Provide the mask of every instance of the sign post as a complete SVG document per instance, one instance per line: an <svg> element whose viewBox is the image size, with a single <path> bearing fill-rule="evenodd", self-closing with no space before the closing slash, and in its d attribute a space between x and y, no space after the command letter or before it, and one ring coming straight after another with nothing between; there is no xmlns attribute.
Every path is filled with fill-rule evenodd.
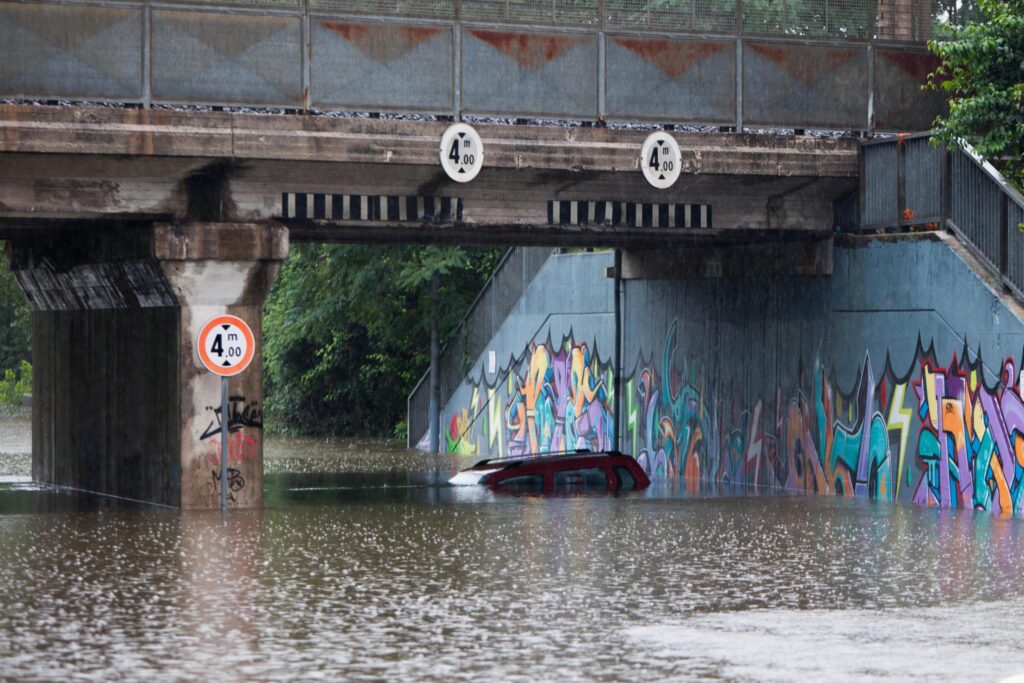
<svg viewBox="0 0 1024 683"><path fill-rule="evenodd" d="M250 364L255 352L255 340L251 329L242 319L232 315L220 315L208 321L203 327L197 339L197 349L201 361L208 371L221 377L221 407L220 420L221 432L220 455L220 498L222 512L227 510L229 440L230 436L228 388L228 378L244 371Z"/></svg>

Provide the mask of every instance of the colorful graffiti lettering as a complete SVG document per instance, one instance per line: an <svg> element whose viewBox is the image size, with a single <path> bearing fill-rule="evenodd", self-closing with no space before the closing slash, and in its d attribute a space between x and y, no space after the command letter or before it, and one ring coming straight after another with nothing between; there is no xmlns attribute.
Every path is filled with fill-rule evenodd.
<svg viewBox="0 0 1024 683"><path fill-rule="evenodd" d="M968 363L966 349L943 368L933 352L918 345L911 365L900 377L886 360L880 379L875 379L871 357L865 356L855 386L844 394L818 361L807 379L794 377L792 394L777 388L772 396L755 396L746 404L733 384L714 382L696 366L677 362L679 326L672 322L657 360L640 361L623 386L623 445L653 478L679 478L691 492L706 486L742 485L761 491L780 489L845 496L909 500L923 505L984 510L1000 515L1021 514L1024 503L1024 391L1013 359L1003 360L993 387L987 385L980 355ZM559 345L532 345L493 386L473 385L470 403L452 416L448 434L448 451L454 453L511 455L581 448L602 449L611 447L615 430L610 405L611 367L569 336Z"/></svg>
<svg viewBox="0 0 1024 683"><path fill-rule="evenodd" d="M560 345L546 344L534 345L502 372L493 386L474 385L469 406L453 412L446 437L448 452L466 454L497 451L498 456L554 452L582 448L597 450L611 448L614 426L609 401L611 368L599 360L587 344L576 344L570 335Z"/></svg>

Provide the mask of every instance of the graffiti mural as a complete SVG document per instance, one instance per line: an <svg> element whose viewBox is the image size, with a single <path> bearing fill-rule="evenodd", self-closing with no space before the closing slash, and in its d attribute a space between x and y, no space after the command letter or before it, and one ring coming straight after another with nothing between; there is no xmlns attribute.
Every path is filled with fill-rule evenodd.
<svg viewBox="0 0 1024 683"><path fill-rule="evenodd" d="M779 389L771 399L759 398L750 405L741 405L730 398L735 392L718 386L717 392L705 389L706 381L698 371L676 366L677 323L671 325L659 363L642 363L624 386L624 437L641 465L654 478L681 477L690 491L705 485L744 485L760 490L780 489L848 496L910 500L921 505L984 510L1000 515L1020 514L1024 488L1024 397L1013 359L1003 361L998 384L986 387L980 355L968 363L966 351L942 367L932 349L924 350L919 343L912 364L900 377L886 361L884 375L875 380L870 357L865 356L855 388L844 395L816 361L808 389L801 388L786 398Z"/></svg>
<svg viewBox="0 0 1024 683"><path fill-rule="evenodd" d="M999 378L989 387L980 355L963 350L943 364L932 348L918 344L909 367L893 368L888 357L878 378L871 357L864 356L854 387L843 392L819 359L769 396L748 396L743 387L707 375L697 363L680 361L685 335L678 322L671 323L661 350L648 360L640 359L623 384L622 445L654 479L679 479L689 491L741 485L762 493L776 490L909 501L928 506L984 510L1002 516L1024 513L1024 392L1019 365L1008 357L990 374ZM607 449L613 444L612 368L591 345L575 342L571 334L559 344L530 345L492 384L473 383L469 402L453 412L446 434L449 453L509 456L584 448Z"/></svg>
<svg viewBox="0 0 1024 683"><path fill-rule="evenodd" d="M533 344L500 373L494 384L489 385L483 381L473 384L469 404L453 412L446 434L448 452L464 454L490 453L505 456L583 449L597 450L610 448L614 431L611 405L612 373L610 364L599 359L595 345L574 342L571 334L560 343Z"/></svg>

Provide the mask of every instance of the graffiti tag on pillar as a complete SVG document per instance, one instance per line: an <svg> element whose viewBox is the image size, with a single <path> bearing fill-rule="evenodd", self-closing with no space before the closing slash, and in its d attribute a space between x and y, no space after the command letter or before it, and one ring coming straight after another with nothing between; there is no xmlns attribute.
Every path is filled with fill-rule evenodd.
<svg viewBox="0 0 1024 683"><path fill-rule="evenodd" d="M257 402L249 402L244 395L230 395L228 406L228 431L234 433L245 427L250 427L262 430L263 426L263 416ZM220 434L223 421L222 410L220 406L207 406L206 410L213 413L213 418L200 436L201 441Z"/></svg>

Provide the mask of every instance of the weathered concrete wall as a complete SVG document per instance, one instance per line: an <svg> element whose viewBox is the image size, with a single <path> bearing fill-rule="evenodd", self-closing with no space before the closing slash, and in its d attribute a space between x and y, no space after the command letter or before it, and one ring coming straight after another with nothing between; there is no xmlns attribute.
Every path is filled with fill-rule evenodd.
<svg viewBox="0 0 1024 683"><path fill-rule="evenodd" d="M194 346L201 324L217 314L232 313L250 322L258 341L251 368L229 380L229 480L232 506L259 506L262 501L262 363L259 325L262 302L287 251L286 231L278 226L194 224L183 225L138 226L24 236L12 246L12 268L33 309L33 474L36 481L106 494L188 508L215 508L219 502L220 380L203 369Z"/></svg>
<svg viewBox="0 0 1024 683"><path fill-rule="evenodd" d="M987 510L999 514L1019 513L1024 502L1024 310L995 285L954 239L940 232L915 235L837 238L828 258L787 264L806 274L829 270L831 275L779 275L753 261L749 277L729 267L710 268L694 254L678 261L662 254L628 254L624 262L633 270L625 282L621 444L655 477L679 477L689 489L741 485L764 491L787 490L910 501L926 505ZM565 267L569 257L553 258L528 290L542 308L518 307L494 342L503 359L497 375L482 373L479 359L465 385L446 408L450 450L492 455L555 450L581 445L606 447L599 436L611 420L614 359L603 351L613 346L612 281L602 277L612 255L578 255L574 270ZM590 297L597 308L578 308L580 293ZM606 311L587 318L586 333L580 321L583 310Z"/></svg>
<svg viewBox="0 0 1024 683"><path fill-rule="evenodd" d="M33 476L36 481L177 506L181 490L180 437L175 421L179 392L179 313L175 307L121 309L41 310L33 311Z"/></svg>
<svg viewBox="0 0 1024 683"><path fill-rule="evenodd" d="M474 362L465 380L442 411L442 442L449 452L501 456L519 453L560 451L586 444L594 448L611 447L614 332L613 305L613 280L605 277L605 269L613 264L612 252L555 254L550 256L479 359ZM490 353L494 354L493 372L490 366Z"/></svg>

